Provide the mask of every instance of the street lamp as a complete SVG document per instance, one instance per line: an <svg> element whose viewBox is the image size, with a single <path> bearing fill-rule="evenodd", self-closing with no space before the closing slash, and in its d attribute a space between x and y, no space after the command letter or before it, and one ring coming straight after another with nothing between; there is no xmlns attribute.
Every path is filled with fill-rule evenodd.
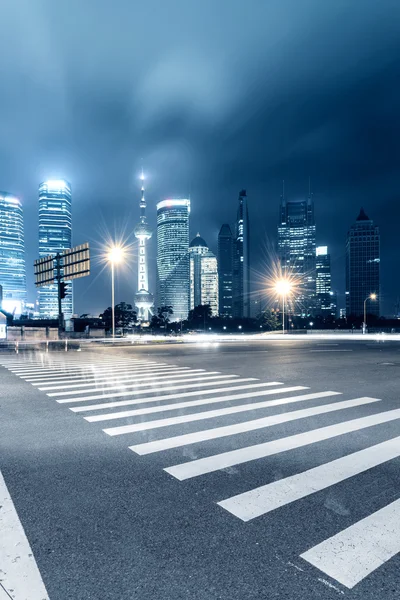
<svg viewBox="0 0 400 600"><path fill-rule="evenodd" d="M113 246L115 247L110 248L107 255L108 260L111 264L112 288L112 338L115 338L115 293L114 278L115 280L114 273L114 265L122 262L124 255L124 248L117 246Z"/></svg>
<svg viewBox="0 0 400 600"><path fill-rule="evenodd" d="M375 293L371 293L364 301L364 316L363 331L364 335L366 333L367 321L367 316L366 311L367 301L370 300L375 301L377 298L377 294Z"/></svg>
<svg viewBox="0 0 400 600"><path fill-rule="evenodd" d="M282 278L277 281L275 285L275 290L282 298L282 333L285 334L285 300L287 295L291 292L292 288L292 284L286 279Z"/></svg>

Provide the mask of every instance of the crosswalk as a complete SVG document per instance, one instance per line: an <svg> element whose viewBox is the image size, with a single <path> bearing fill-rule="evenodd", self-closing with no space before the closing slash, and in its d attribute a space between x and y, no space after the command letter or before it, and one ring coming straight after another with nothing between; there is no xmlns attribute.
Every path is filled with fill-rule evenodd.
<svg viewBox="0 0 400 600"><path fill-rule="evenodd" d="M222 470L263 460L263 484L225 498L212 498L218 507L244 523L263 518L295 503L387 463L400 457L400 435L350 453L346 449L343 456L279 479L268 481L267 459L289 451L295 453L303 448L393 422L398 425L400 418L400 409L383 410L381 399L365 396L345 398L342 392L332 390L314 391L303 385L287 385L280 381L263 381L258 378L173 364L140 358L89 355L83 356L72 355L64 356L3 357L0 363L12 373L76 414L81 413L86 422L98 424L109 437L127 436L129 450L139 456L155 454L165 458L164 472L179 482L204 477ZM299 557L346 588L351 589L400 552L400 498L302 552ZM191 460L171 464L169 451L196 446L201 448L201 456L194 453ZM272 427L290 423L302 428L302 432L274 437ZM307 425L307 420L320 415L326 422L331 414L335 422L311 429ZM229 439L229 449L222 452L208 450L225 438ZM354 419L354 409L362 412Z"/></svg>

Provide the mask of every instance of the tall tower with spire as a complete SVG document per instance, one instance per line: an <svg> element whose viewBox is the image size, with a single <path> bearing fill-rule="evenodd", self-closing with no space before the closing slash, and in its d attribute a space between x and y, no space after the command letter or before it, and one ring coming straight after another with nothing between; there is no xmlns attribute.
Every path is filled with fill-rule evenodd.
<svg viewBox="0 0 400 600"><path fill-rule="evenodd" d="M151 230L148 224L145 212L146 208L144 181L144 175L142 169L141 180L140 218L140 220L134 230L134 235L139 241L138 272L138 283L137 292L135 296L135 304L138 310L138 321L145 322L149 320L154 300L153 296L148 289L148 267L146 249L146 242L151 238L152 234Z"/></svg>

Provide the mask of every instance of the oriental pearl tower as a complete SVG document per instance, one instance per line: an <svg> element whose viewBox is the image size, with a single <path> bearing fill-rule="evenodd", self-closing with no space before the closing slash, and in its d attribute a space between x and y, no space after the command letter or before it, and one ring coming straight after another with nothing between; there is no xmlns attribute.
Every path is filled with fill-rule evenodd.
<svg viewBox="0 0 400 600"><path fill-rule="evenodd" d="M148 267L146 249L146 242L151 238L152 233L147 221L145 213L146 207L146 202L144 194L144 175L142 170L141 179L140 220L134 230L134 235L139 241L138 277L138 287L135 296L135 304L138 310L138 319L141 323L149 321L151 310L154 300L153 296L148 290Z"/></svg>

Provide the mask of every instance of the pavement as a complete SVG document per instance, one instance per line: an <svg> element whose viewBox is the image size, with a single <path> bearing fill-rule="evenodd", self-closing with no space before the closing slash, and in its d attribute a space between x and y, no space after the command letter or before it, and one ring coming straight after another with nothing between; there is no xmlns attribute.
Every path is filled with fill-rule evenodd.
<svg viewBox="0 0 400 600"><path fill-rule="evenodd" d="M329 600L343 597L353 600L399 600L400 594L400 342L388 339L288 339L226 342L208 341L182 345L82 347L82 351L2 353L0 357L0 523L7 528L7 536L0 536L0 598L20 600L273 600Z"/></svg>

